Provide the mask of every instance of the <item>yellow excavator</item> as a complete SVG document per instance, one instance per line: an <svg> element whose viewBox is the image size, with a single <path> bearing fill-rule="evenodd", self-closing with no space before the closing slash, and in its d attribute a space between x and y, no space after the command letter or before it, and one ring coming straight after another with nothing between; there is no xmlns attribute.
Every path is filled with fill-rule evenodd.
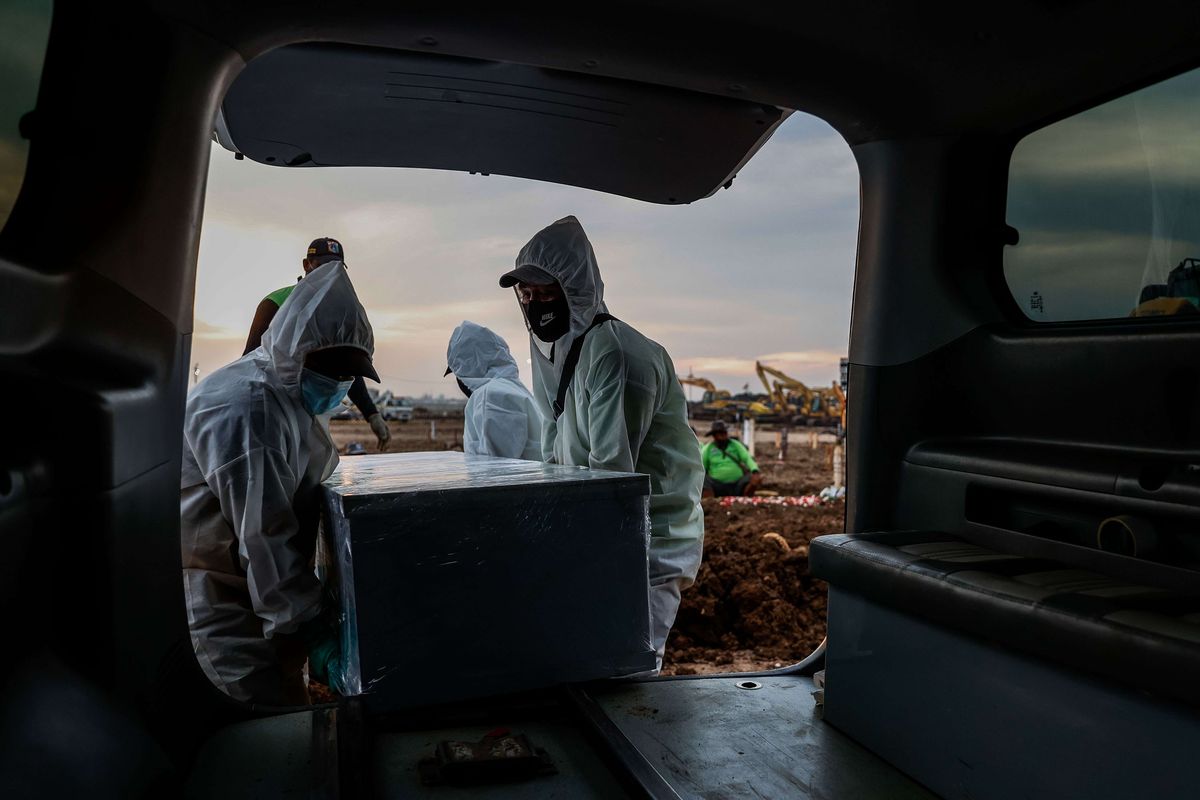
<svg viewBox="0 0 1200 800"><path fill-rule="evenodd" d="M731 396L728 391L718 390L712 382L706 379L689 375L687 376L678 376L679 383L685 386L693 386L705 390L700 402L707 405L715 403L719 401L728 401Z"/></svg>
<svg viewBox="0 0 1200 800"><path fill-rule="evenodd" d="M756 361L755 365L758 376L767 392L773 406L774 413L786 418L790 418L793 423L814 426L835 426L844 421L845 396L836 380L831 386L814 389L776 369Z"/></svg>
<svg viewBox="0 0 1200 800"><path fill-rule="evenodd" d="M692 386L702 389L704 393L698 402L688 404L693 418L704 418L733 417L739 415L748 415L759 417L775 414L773 406L757 400L732 397L730 392L717 389L713 383L707 379L689 375L677 377L683 386Z"/></svg>

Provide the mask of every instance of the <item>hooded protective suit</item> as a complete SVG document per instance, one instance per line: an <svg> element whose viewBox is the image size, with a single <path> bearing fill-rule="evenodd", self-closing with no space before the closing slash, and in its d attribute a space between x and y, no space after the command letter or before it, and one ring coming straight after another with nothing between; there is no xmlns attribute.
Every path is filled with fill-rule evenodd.
<svg viewBox="0 0 1200 800"><path fill-rule="evenodd" d="M182 561L187 607L193 645L203 670L214 683L236 699L271 704L304 702L301 672L305 656L303 645L287 636L320 612L321 590L311 565L316 543L318 516L317 487L337 465L337 453L322 419L309 413L302 402L300 379L306 355L321 349L349 345L373 354L373 332L341 262L330 262L311 272L298 286L266 330L260 347L208 376L189 394L185 416L181 486Z"/></svg>
<svg viewBox="0 0 1200 800"><path fill-rule="evenodd" d="M491 330L470 321L464 321L452 332L447 351L447 363L450 370L471 392L465 408L464 453L538 461L542 460L541 447L542 416L529 391L520 381L518 368L506 342Z"/></svg>
<svg viewBox="0 0 1200 800"><path fill-rule="evenodd" d="M620 320L603 323L587 333L561 415L556 422L553 409L565 358L576 338L587 330L597 314L608 313L603 298L603 285L593 250L579 221L571 215L540 231L519 253L515 266L535 266L552 276L564 290L570 313L570 332L555 341L548 357L543 351L544 344L530 336L535 398L545 418L542 441L544 460L562 464L648 474L651 482L650 603L653 642L661 664L666 639L677 613L681 590L693 583L702 558L703 514L699 501L704 477L698 440L687 422L686 401L668 353L660 346Z"/></svg>

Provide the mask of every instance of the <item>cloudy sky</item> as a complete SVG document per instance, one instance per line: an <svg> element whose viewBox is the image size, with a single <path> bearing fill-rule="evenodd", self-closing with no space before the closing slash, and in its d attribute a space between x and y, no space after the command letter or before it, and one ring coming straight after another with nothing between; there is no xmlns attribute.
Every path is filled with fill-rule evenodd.
<svg viewBox="0 0 1200 800"><path fill-rule="evenodd" d="M496 285L524 243L542 227L567 214L577 215L592 240L605 283L609 310L667 348L679 373L706 377L730 391L755 383L754 362L757 358L815 386L837 379L839 358L846 354L859 205L857 168L847 145L829 126L810 116L794 114L741 172L730 189L688 206L661 206L581 189L518 179L426 170L349 168L290 169L240 161L214 143L201 241L193 357L204 375L240 355L255 307L265 294L295 280L308 242L318 235L334 236L344 244L351 276L376 330L376 363L385 386L403 395L456 393L453 377L442 378L447 340L454 326L465 318L491 327L509 341L528 383L528 340L514 296Z"/></svg>

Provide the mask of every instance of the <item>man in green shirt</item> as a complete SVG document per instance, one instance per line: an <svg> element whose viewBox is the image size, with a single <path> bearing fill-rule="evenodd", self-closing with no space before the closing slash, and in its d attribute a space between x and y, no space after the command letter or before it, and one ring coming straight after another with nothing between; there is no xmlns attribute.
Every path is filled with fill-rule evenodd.
<svg viewBox="0 0 1200 800"><path fill-rule="evenodd" d="M703 497L752 495L761 483L761 477L758 466L744 444L730 437L724 421L716 420L708 433L713 440L702 448L702 460L705 471Z"/></svg>
<svg viewBox="0 0 1200 800"><path fill-rule="evenodd" d="M304 276L300 276L296 283L273 291L262 300L256 309L243 355L248 354L260 346L263 335L279 310ZM372 400L362 377L358 375L349 391L348 395L376 435L380 452L386 451L391 436L389 427ZM330 261L344 261L344 251L339 241L329 237L320 237L311 242L301 264L305 274Z"/></svg>

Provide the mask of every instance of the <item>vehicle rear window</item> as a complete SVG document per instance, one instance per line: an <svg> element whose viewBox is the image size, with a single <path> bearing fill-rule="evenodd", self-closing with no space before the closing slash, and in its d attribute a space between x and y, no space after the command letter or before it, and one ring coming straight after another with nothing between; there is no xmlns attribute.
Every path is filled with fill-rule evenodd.
<svg viewBox="0 0 1200 800"><path fill-rule="evenodd" d="M1028 135L1016 147L1010 163L1007 222L1019 232L1019 243L1006 249L1004 261L1005 278L1015 300L1030 320L1052 322L1139 317L1176 318L1200 313L1200 70L1194 70L1067 118Z"/></svg>
<svg viewBox="0 0 1200 800"><path fill-rule="evenodd" d="M52 9L51 0L9 0L0 4L0 31L4 31L4 43L0 50L0 229L6 224L23 182L28 152L28 141L21 135L20 124L22 117L34 108L48 40Z"/></svg>

